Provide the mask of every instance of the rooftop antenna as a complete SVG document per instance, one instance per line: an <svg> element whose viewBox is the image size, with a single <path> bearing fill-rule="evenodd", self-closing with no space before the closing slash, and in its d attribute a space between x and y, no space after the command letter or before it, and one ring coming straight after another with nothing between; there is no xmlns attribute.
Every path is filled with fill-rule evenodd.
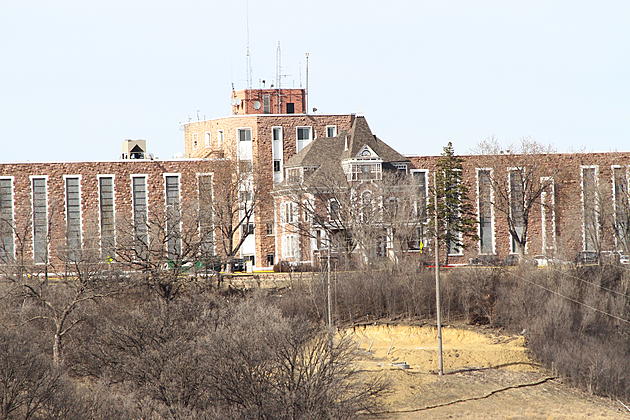
<svg viewBox="0 0 630 420"><path fill-rule="evenodd" d="M308 114L308 109L309 79L309 53L307 52L305 53L306 61L306 80L305 99L304 101L305 105L305 113Z"/></svg>
<svg viewBox="0 0 630 420"><path fill-rule="evenodd" d="M302 76L301 65L302 63L300 62L298 66L299 68L299 87L301 88L303 87L302 80Z"/></svg>
<svg viewBox="0 0 630 420"><path fill-rule="evenodd" d="M281 87L281 49L280 42L279 40L277 44L276 57L276 86L279 90Z"/></svg>
<svg viewBox="0 0 630 420"><path fill-rule="evenodd" d="M252 90L252 70L251 61L250 48L249 25L249 2L250 1L246 0L246 56L247 88Z"/></svg>

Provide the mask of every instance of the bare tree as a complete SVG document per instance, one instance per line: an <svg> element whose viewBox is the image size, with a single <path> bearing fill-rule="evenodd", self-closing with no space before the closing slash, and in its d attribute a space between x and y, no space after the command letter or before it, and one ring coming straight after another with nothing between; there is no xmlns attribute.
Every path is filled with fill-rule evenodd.
<svg viewBox="0 0 630 420"><path fill-rule="evenodd" d="M490 166L494 169L490 175L494 209L506 218L509 232L513 241L514 251L521 256L525 254L528 238L530 223L533 212L541 206L548 206L548 203L543 203L541 199L544 193L553 191L552 186L559 173L559 169L545 164L544 155L554 153L554 149L550 146L543 145L533 140L524 138L518 145L502 148L495 138L479 143L477 152L486 155L490 155Z"/></svg>
<svg viewBox="0 0 630 420"><path fill-rule="evenodd" d="M202 215L211 214L211 223L218 236L215 242L219 245L221 254L226 260L226 271L231 269L230 261L238 254L247 238L254 230L254 214L260 203L266 199L265 191L258 184L253 182L253 176L251 162L245 161L241 162L227 161L219 171L214 172L211 178L200 186L200 195L206 197L200 201Z"/></svg>
<svg viewBox="0 0 630 420"><path fill-rule="evenodd" d="M212 264L213 246L213 230L200 225L203 219L202 214L196 200L179 204L179 202L168 205L164 212L156 211L149 212L147 219L129 221L121 220L118 224L118 232L115 250L115 262L135 272L132 277L140 277L147 286L161 298L167 301L173 300L188 283L197 280L197 273L204 273L207 279L211 272L208 267Z"/></svg>
<svg viewBox="0 0 630 420"><path fill-rule="evenodd" d="M315 242L320 253L337 252L349 261L353 254L360 255L359 261L364 264L370 264L387 259L396 260L402 251L419 250L423 238L426 221L426 190L420 191L421 187L412 176L403 173L384 172L381 179L365 182L350 182L344 177L335 176L334 169L330 168L330 171L320 170L316 179L303 180L290 184L279 193L281 221L285 229Z"/></svg>

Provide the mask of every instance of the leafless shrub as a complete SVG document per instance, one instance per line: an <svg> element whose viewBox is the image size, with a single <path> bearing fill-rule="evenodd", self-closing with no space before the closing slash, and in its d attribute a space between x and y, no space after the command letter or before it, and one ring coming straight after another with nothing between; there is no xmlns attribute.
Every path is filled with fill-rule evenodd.
<svg viewBox="0 0 630 420"><path fill-rule="evenodd" d="M630 320L630 300L628 296L630 277L624 268L607 266L595 266L563 270L550 270L522 269L513 273L508 273L498 292L496 310L498 323L515 330L524 329L529 348L534 356L550 368L594 393L615 396L626 399L630 398L630 382L627 376L627 362L630 358L630 326L617 318Z"/></svg>

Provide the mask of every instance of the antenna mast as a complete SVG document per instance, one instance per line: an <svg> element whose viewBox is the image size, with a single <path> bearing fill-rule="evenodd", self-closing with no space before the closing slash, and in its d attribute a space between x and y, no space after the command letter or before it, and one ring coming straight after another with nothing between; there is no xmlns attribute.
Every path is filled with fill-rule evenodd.
<svg viewBox="0 0 630 420"><path fill-rule="evenodd" d="M305 114L309 113L308 103L309 85L309 52L305 53L306 59L306 80L305 99L304 101L305 105Z"/></svg>
<svg viewBox="0 0 630 420"><path fill-rule="evenodd" d="M252 70L251 61L250 48L249 25L249 2L250 1L246 0L246 66L247 88L252 90Z"/></svg>

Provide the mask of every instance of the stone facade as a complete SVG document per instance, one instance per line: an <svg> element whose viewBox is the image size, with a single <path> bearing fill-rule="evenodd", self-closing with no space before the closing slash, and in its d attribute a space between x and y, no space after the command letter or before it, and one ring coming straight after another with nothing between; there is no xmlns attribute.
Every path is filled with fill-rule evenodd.
<svg viewBox="0 0 630 420"><path fill-rule="evenodd" d="M529 256L544 255L570 261L574 260L578 252L585 250L584 237L584 206L582 176L582 168L594 167L597 173L598 193L597 206L601 208L600 217L609 219L600 221L603 227L600 251L628 251L615 241L611 225L614 216L609 212L616 206L621 207L613 198L613 167L624 171L626 181L630 172L630 153L623 152L605 153L546 154L540 155L479 155L463 156L463 178L469 188L469 198L478 213L479 207L477 169L486 168L492 170L494 177L502 177L507 184L509 168L535 166L539 171L538 175L552 177L554 182L552 210L537 203L532 209L530 216L528 240L526 252ZM512 252L506 215L494 208L493 217L494 254L502 261ZM430 178L439 157L410 156L414 169L427 169ZM452 258L453 263L466 263L480 254L478 242L468 241L464 254ZM543 231L545 233L547 245L543 248ZM552 195L547 195L548 202L552 203ZM543 212L545 212L545 222L543 225Z"/></svg>
<svg viewBox="0 0 630 420"><path fill-rule="evenodd" d="M220 169L222 161L204 160L183 160L175 161L143 160L127 160L110 162L36 163L22 163L0 164L0 179L11 180L12 199L15 231L15 243L16 253L24 251L27 258L32 257L32 178L45 177L47 188L47 212L50 235L49 248L51 264L60 263L56 250L66 247L66 196L65 177L80 177L80 196L82 239L85 244L99 234L99 176L110 175L114 177L114 204L117 229L127 228L126 223L132 219L132 202L131 179L132 175L146 175L146 180L149 217L163 215L165 208L165 174L179 175L179 186L182 209L188 206L196 206L198 195L198 174L211 173ZM100 241L93 242L98 245Z"/></svg>
<svg viewBox="0 0 630 420"><path fill-rule="evenodd" d="M51 225L51 249L65 243L67 225L65 179L69 176L80 177L82 239L98 236L99 175L113 175L115 180L115 212L117 221L132 218L131 176L135 174L147 175L149 213L159 215L165 211L165 174L179 174L179 184L182 206L194 205L198 197L198 174L217 172L225 160L251 161L251 180L262 200L255 214L254 234L241 252L241 256L255 259L256 268L268 268L279 261L281 242L278 213L281 201L270 193L283 181L285 164L298 153L298 144L302 147L311 142L350 131L359 117L353 114L329 115L305 114L305 93L302 89L282 90L282 97L295 103L294 114L265 113L265 107L259 109L254 101L263 100L262 95L271 95L270 112L278 105L273 99L277 89L234 92L234 99L243 99L243 107L232 111L238 115L210 120L193 122L184 125L184 160L124 160L108 162L44 163L0 163L0 179L5 192L11 190L11 200L0 204L1 216L11 214L14 220L16 249L20 241L27 256L32 256L32 177L44 177L47 188L46 213ZM627 181L630 168L630 152L526 155L463 156L463 177L469 188L469 197L478 213L479 170L491 171L495 178L508 180L510 168L527 166L533 163L541 170L537 177L553 177L553 190L545 194L548 206L537 205L531 208L526 253L530 255L544 254L568 260L574 259L577 252L590 248L585 231L586 212L596 212L604 228L597 236L599 250L628 250L619 243L612 231L612 223L605 224L605 217L612 220L624 210L615 195L620 186L613 179L625 179L623 188L627 191ZM485 252L478 241L469 241L464 252L451 258L452 263L466 263L482 255L502 260L515 251L508 230L507 216L494 206L490 210L491 237L486 235ZM439 157L425 156L410 156L407 171L424 170L429 183ZM592 196L584 193L584 171L595 176L598 202L589 207ZM300 261L312 260L311 239L302 236ZM310 140L298 140L298 130L303 138L307 132ZM12 207L8 210L1 207L9 202ZM338 137L338 141L343 142L344 135ZM492 247L486 242L492 237Z"/></svg>

